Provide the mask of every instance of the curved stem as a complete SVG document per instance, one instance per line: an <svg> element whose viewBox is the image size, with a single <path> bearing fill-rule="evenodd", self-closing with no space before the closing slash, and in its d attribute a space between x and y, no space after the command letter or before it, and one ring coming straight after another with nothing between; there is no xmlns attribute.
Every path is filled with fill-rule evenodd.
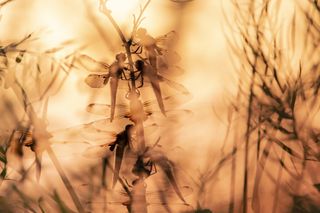
<svg viewBox="0 0 320 213"><path fill-rule="evenodd" d="M107 16L107 17L117 32L125 48L129 63L130 76L132 88L134 90L136 89L134 73L134 65L130 48L131 46L131 42L128 42L125 37L119 26L112 16L110 12L111 11L107 9L105 3L107 2L104 0L100 0L100 11Z"/></svg>
<svg viewBox="0 0 320 213"><path fill-rule="evenodd" d="M132 32L130 39L131 40L133 40L134 34L136 31L139 25L139 24L142 20L142 15L151 1L152 0L148 0L144 6L141 10L139 15L135 22L134 23L133 29Z"/></svg>

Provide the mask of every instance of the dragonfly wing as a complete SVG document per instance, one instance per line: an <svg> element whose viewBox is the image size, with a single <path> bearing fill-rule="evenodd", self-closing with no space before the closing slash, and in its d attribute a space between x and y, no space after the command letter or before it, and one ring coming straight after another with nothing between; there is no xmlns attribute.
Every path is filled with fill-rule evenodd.
<svg viewBox="0 0 320 213"><path fill-rule="evenodd" d="M109 67L109 65L105 63L97 61L89 56L84 54L83 54L78 57L76 62L76 66L78 65L83 68L87 71L94 72L107 72Z"/></svg>
<svg viewBox="0 0 320 213"><path fill-rule="evenodd" d="M88 75L85 79L85 82L89 87L94 88L101 88L105 86L108 83L109 77L111 75L107 74L92 74Z"/></svg>
<svg viewBox="0 0 320 213"><path fill-rule="evenodd" d="M82 154L84 157L91 158L108 158L112 156L113 154L111 150L110 152L109 145L110 144L101 144L103 145L92 146L86 149Z"/></svg>
<svg viewBox="0 0 320 213"><path fill-rule="evenodd" d="M102 122L101 120L96 120L98 121L94 121L87 123L71 127L59 130L53 131L53 138L51 138L54 143L74 143L78 142L85 143L85 140L93 141L100 140L106 140L106 141L114 139L116 134L112 129L104 130L99 129L94 126L95 123ZM59 141L60 142L55 142L55 141ZM104 118L103 121L105 120Z"/></svg>
<svg viewBox="0 0 320 213"><path fill-rule="evenodd" d="M164 113L166 113L166 116L162 116L164 115L159 111L148 111L148 113L149 121L152 122L159 124L161 126L163 126L163 124L167 125L168 123L166 122L170 122L172 125L176 124L180 124L187 121L193 116L193 112L191 110L183 109L179 109L175 110L168 110Z"/></svg>
<svg viewBox="0 0 320 213"><path fill-rule="evenodd" d="M175 31L171 31L166 34L161 36L160 36L156 38L155 38L157 46L162 49L163 49L167 50L168 48L173 46L173 43L174 45L177 41L178 39L178 35Z"/></svg>
<svg viewBox="0 0 320 213"><path fill-rule="evenodd" d="M187 102L192 99L192 95L189 93L187 94L180 94L169 96L164 97L163 100L164 105L166 109L173 109L180 105L181 105ZM144 104L145 109L147 112L151 112L152 115L156 110L157 100L147 100L149 101L145 101ZM166 114L168 112L167 110Z"/></svg>
<svg viewBox="0 0 320 213"><path fill-rule="evenodd" d="M87 111L88 112L93 114L100 115L109 116L110 114L111 109L111 105L107 104L92 103L88 105L86 109ZM119 104L115 105L115 108L123 114L128 111L128 109L127 105L123 104Z"/></svg>
<svg viewBox="0 0 320 213"><path fill-rule="evenodd" d="M182 93L183 94L188 95L190 93L183 85L176 82L168 79L160 75L158 75L159 80L166 83L167 85L176 90Z"/></svg>
<svg viewBox="0 0 320 213"><path fill-rule="evenodd" d="M160 64L158 70L158 72L162 75L166 76L171 77L181 76L185 71L184 69L177 65L170 65L164 64Z"/></svg>
<svg viewBox="0 0 320 213"><path fill-rule="evenodd" d="M181 60L181 58L179 54L175 51L170 51L166 52L163 56L167 64L171 65L179 63Z"/></svg>
<svg viewBox="0 0 320 213"><path fill-rule="evenodd" d="M158 58L158 71L163 74L165 74L169 76L177 76L183 74L184 70L180 68L180 67L176 65L180 62L181 58L175 51L168 51L162 55L159 55Z"/></svg>
<svg viewBox="0 0 320 213"><path fill-rule="evenodd" d="M122 131L124 126L130 122L122 116L116 116L112 123L111 124L110 118L102 119L93 121L87 124L88 125L89 125L97 131L111 131L118 132Z"/></svg>

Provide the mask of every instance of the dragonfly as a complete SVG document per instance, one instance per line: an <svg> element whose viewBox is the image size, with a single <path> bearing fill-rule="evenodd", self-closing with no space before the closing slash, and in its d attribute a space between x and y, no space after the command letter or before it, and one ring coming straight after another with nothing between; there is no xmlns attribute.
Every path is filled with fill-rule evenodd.
<svg viewBox="0 0 320 213"><path fill-rule="evenodd" d="M88 147L84 152L83 156L91 158L102 158L103 162L102 167L102 185L106 187L105 180L105 173L107 164L110 157L115 156L115 160L113 171L113 182L112 187L114 188L118 180L122 162L125 154L126 154L126 157L134 157L137 152L136 135L136 127L132 124L127 124L122 132L115 133L117 132L104 131L103 136L107 138L103 144ZM158 126L155 124L154 124L144 127L145 133L149 135L154 134L157 130Z"/></svg>
<svg viewBox="0 0 320 213"><path fill-rule="evenodd" d="M171 87L177 90L178 91L183 92L181 93L188 96L189 92L184 86L180 84L170 80L157 73L152 67L152 66L146 63L142 60L137 60L135 64L136 67L139 72L138 76L136 78L138 79L140 76L141 80L141 85L137 88L142 87L143 87L144 83L144 78L147 78L151 83L152 88L156 97L159 107L162 113L165 115L165 108L164 104L162 100L162 96L159 82L164 82L168 84Z"/></svg>
<svg viewBox="0 0 320 213"><path fill-rule="evenodd" d="M160 140L160 136L157 141L151 146L147 146L142 154L137 153L139 152L134 152L131 158L135 158L135 163L131 171L135 176L146 178L157 173L157 164L163 170L169 181L179 198L184 202L185 201L181 192L179 189L176 179L174 175L172 163L164 153L156 149ZM136 138L132 135L128 136L127 134L128 128L135 128L131 126L126 126L126 130L117 135L117 139L110 143L105 144L97 146L89 147L86 151L86 156L103 157L103 167L102 182L105 187L105 168L108 164L108 158L112 156L111 151L113 151L116 145L119 152L115 152L115 166L112 170L114 174L113 181L113 189L116 181L119 179L119 175L121 162L123 158L124 151L127 147L127 153L132 151L132 146L128 145ZM116 140L120 137L124 137L129 138L122 141ZM150 127L145 128L150 131Z"/></svg>
<svg viewBox="0 0 320 213"><path fill-rule="evenodd" d="M119 83L119 79L122 80L128 80L124 72L127 68L125 66L125 62L127 58L125 53L120 53L115 56L116 59L110 66L105 63L96 61L90 57L85 55L81 55L78 60L81 66L90 71L97 72L105 72L102 74L89 74L85 80L86 84L92 88L101 88L105 86L110 80L111 98L111 103L110 120L112 121L114 117L115 107L118 87Z"/></svg>
<svg viewBox="0 0 320 213"><path fill-rule="evenodd" d="M139 28L136 32L135 38L137 41L132 45L134 46L138 45L138 48L131 53L137 54L141 59L148 59L149 63L156 71L169 76L174 75L180 75L183 73L183 69L176 65L181 59L178 53L174 51L169 49L169 47L171 48L173 43L175 43L177 39L177 35L175 31L172 31L160 37L154 38L148 34L146 28ZM143 50L145 50L144 54L142 57Z"/></svg>

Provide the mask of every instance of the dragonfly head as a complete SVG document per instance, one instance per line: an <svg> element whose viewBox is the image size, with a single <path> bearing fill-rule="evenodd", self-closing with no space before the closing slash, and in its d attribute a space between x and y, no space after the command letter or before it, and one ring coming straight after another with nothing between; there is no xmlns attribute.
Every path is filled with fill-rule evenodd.
<svg viewBox="0 0 320 213"><path fill-rule="evenodd" d="M151 160L145 159L143 155L139 155L137 159L131 172L137 176L146 178L156 173L155 169L154 164Z"/></svg>
<svg viewBox="0 0 320 213"><path fill-rule="evenodd" d="M123 63L127 58L125 53L120 53L116 55L116 60L121 63Z"/></svg>
<svg viewBox="0 0 320 213"><path fill-rule="evenodd" d="M136 69L140 71L143 70L144 62L144 61L139 59L139 60L136 61L135 64Z"/></svg>
<svg viewBox="0 0 320 213"><path fill-rule="evenodd" d="M136 32L136 36L141 39L142 38L145 36L146 36L147 32L148 31L144 28L139 28Z"/></svg>
<svg viewBox="0 0 320 213"><path fill-rule="evenodd" d="M125 130L128 131L135 125L132 124L128 124L127 126L126 124Z"/></svg>
<svg viewBox="0 0 320 213"><path fill-rule="evenodd" d="M6 56L6 52L4 48L2 47L4 46L0 46L0 56Z"/></svg>

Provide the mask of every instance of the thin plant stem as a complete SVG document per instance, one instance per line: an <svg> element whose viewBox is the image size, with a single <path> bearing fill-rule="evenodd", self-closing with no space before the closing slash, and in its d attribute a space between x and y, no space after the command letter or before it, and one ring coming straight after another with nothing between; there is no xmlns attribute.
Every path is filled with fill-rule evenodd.
<svg viewBox="0 0 320 213"><path fill-rule="evenodd" d="M52 150L50 146L48 146L49 141L43 141L41 142L46 144L45 149L47 151L50 158L54 165L57 170L57 171L72 199L78 211L78 212L83 213L85 212L78 197L75 192L75 191L65 173L64 172L62 167L56 156ZM26 93L20 84L16 81L16 84L12 86L12 90L19 99L19 91L21 91L24 95L24 99L25 97L24 103L30 103L30 102ZM31 104L28 104L28 108L26 109L26 113L29 114L31 121L37 117L36 113Z"/></svg>

